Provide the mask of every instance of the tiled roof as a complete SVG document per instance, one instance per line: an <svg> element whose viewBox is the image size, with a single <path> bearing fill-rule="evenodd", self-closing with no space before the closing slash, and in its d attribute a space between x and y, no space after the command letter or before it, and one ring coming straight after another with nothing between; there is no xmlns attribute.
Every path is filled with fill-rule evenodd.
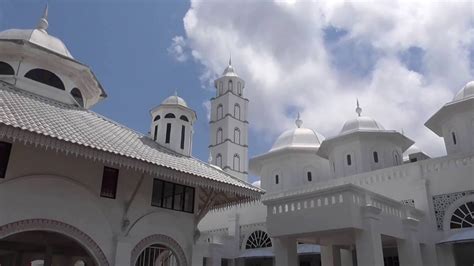
<svg viewBox="0 0 474 266"><path fill-rule="evenodd" d="M260 194L261 190L197 159L178 154L161 146L148 137L92 111L64 104L14 88L11 84L0 81L0 123L19 129L50 137L55 139L138 160L144 162L206 179L210 181L219 182L246 190Z"/></svg>

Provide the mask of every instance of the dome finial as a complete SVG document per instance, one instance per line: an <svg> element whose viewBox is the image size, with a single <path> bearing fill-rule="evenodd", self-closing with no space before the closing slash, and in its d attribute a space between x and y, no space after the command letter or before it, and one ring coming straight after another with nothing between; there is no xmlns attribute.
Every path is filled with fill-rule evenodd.
<svg viewBox="0 0 474 266"><path fill-rule="evenodd" d="M357 98L356 102L357 102L356 112L360 118L361 115L362 109L363 108L360 108L359 102Z"/></svg>
<svg viewBox="0 0 474 266"><path fill-rule="evenodd" d="M232 64L232 55L230 51L229 62L229 66L233 65Z"/></svg>
<svg viewBox="0 0 474 266"><path fill-rule="evenodd" d="M49 25L47 18L48 18L48 5L46 2L46 4L43 15L38 24L37 29L42 31L45 32Z"/></svg>
<svg viewBox="0 0 474 266"><path fill-rule="evenodd" d="M295 122L295 123L298 128L302 128L301 127L303 123L303 122L300 118L300 112L298 112L296 121Z"/></svg>

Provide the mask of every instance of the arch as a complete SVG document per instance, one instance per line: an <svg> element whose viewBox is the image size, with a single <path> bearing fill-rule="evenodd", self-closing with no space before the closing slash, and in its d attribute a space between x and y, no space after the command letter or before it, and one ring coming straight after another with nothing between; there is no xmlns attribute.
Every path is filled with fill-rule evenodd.
<svg viewBox="0 0 474 266"><path fill-rule="evenodd" d="M378 163L379 162L379 158L378 153L377 151L373 151L373 159L375 163Z"/></svg>
<svg viewBox="0 0 474 266"><path fill-rule="evenodd" d="M239 128L235 128L234 131L234 143L240 144L241 140L240 142L241 138L240 130Z"/></svg>
<svg viewBox="0 0 474 266"><path fill-rule="evenodd" d="M235 154L233 160L233 170L235 171L239 171L240 173L240 156L237 154Z"/></svg>
<svg viewBox="0 0 474 266"><path fill-rule="evenodd" d="M271 239L268 235L267 233L262 230L256 230L249 235L245 243L245 249L249 249L266 248L272 247L272 243Z"/></svg>
<svg viewBox="0 0 474 266"><path fill-rule="evenodd" d="M77 88L73 88L70 93L76 102L82 107L84 107L84 102L83 97L81 91Z"/></svg>
<svg viewBox="0 0 474 266"><path fill-rule="evenodd" d="M15 72L13 68L10 64L6 63L7 62L0 61L0 75L15 75Z"/></svg>
<svg viewBox="0 0 474 266"><path fill-rule="evenodd" d="M217 154L216 159L216 165L220 167L221 169L222 167L222 156L221 154Z"/></svg>
<svg viewBox="0 0 474 266"><path fill-rule="evenodd" d="M349 166L353 165L352 164L352 158L351 154L347 154L346 157L346 164Z"/></svg>
<svg viewBox="0 0 474 266"><path fill-rule="evenodd" d="M237 93L240 97L242 95L242 91L241 82L238 82L237 89Z"/></svg>
<svg viewBox="0 0 474 266"><path fill-rule="evenodd" d="M222 128L218 128L216 135L216 144L219 144L223 142L223 132Z"/></svg>
<svg viewBox="0 0 474 266"><path fill-rule="evenodd" d="M186 117L188 116L182 115L180 116L180 120L184 121L189 122L189 119Z"/></svg>
<svg viewBox="0 0 474 266"><path fill-rule="evenodd" d="M162 116L158 115L156 116L155 116L153 121L157 121L161 119L161 117Z"/></svg>
<svg viewBox="0 0 474 266"><path fill-rule="evenodd" d="M308 182L312 182L313 178L312 177L312 173L313 172L309 171L307 173L307 178Z"/></svg>
<svg viewBox="0 0 474 266"><path fill-rule="evenodd" d="M185 254L179 243L172 238L165 235L158 234L152 235L147 237L143 239L133 248L131 256L131 266L135 266L135 264L140 254L147 248L152 245L159 244L164 246L168 248L173 252L176 257L179 266L188 266Z"/></svg>
<svg viewBox="0 0 474 266"><path fill-rule="evenodd" d="M219 95L222 95L223 93L223 83L221 80L219 83L219 89L218 87L219 93Z"/></svg>
<svg viewBox="0 0 474 266"><path fill-rule="evenodd" d="M466 228L467 227L455 228L451 228L451 218L460 207L470 202L474 202L474 194L470 194L462 197L451 203L446 209L444 214L442 228L446 231ZM469 210L472 211L472 209Z"/></svg>
<svg viewBox="0 0 474 266"><path fill-rule="evenodd" d="M65 223L56 220L44 219L28 219L6 224L0 227L0 239L19 233L31 231L48 231L62 234L75 240L85 248L96 261L97 265L106 266L110 265L104 253L91 237L86 234L75 227Z"/></svg>
<svg viewBox="0 0 474 266"><path fill-rule="evenodd" d="M233 91L233 84L232 80L229 80L228 83L228 89L229 91Z"/></svg>
<svg viewBox="0 0 474 266"><path fill-rule="evenodd" d="M241 110L240 105L236 103L234 106L234 117L239 120L241 119Z"/></svg>
<svg viewBox="0 0 474 266"><path fill-rule="evenodd" d="M61 79L55 74L53 72L43 69L37 68L29 71L25 74L26 79L27 78L46 85L57 88L61 90L65 90L65 86Z"/></svg>
<svg viewBox="0 0 474 266"><path fill-rule="evenodd" d="M223 105L221 104L220 103L217 107L216 120L219 120L223 118Z"/></svg>
<svg viewBox="0 0 474 266"><path fill-rule="evenodd" d="M397 151L393 151L393 155L394 165L400 165L400 156L398 152Z"/></svg>
<svg viewBox="0 0 474 266"><path fill-rule="evenodd" d="M450 229L469 228L474 227L474 201L470 201L460 205L452 214L450 220Z"/></svg>
<svg viewBox="0 0 474 266"><path fill-rule="evenodd" d="M172 113L167 113L164 118L176 118L176 116Z"/></svg>
<svg viewBox="0 0 474 266"><path fill-rule="evenodd" d="M451 134L452 139L452 143L455 145L457 145L457 140L456 135L454 131L452 131Z"/></svg>

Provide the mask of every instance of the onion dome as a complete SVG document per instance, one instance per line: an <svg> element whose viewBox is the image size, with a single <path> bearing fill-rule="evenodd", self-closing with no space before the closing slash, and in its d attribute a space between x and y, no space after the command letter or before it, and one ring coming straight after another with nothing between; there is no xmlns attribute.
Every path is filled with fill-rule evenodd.
<svg viewBox="0 0 474 266"><path fill-rule="evenodd" d="M320 144L325 138L320 134L311 129L301 127L303 122L300 118L300 116L298 113L298 117L295 122L297 126L296 128L288 130L282 133L277 139L270 150L271 151L279 150L285 148L319 148Z"/></svg>
<svg viewBox="0 0 474 266"><path fill-rule="evenodd" d="M55 37L48 34L46 30L47 30L49 24L47 20L48 14L48 6L46 6L45 10L41 19L40 20L36 29L10 29L0 32L0 40L9 40L14 41L25 42L40 46L45 49L70 59L73 59L73 57L63 42L59 39Z"/></svg>
<svg viewBox="0 0 474 266"><path fill-rule="evenodd" d="M165 99L162 103L164 105L179 105L188 108L188 106L184 99L178 96L176 91L175 94Z"/></svg>
<svg viewBox="0 0 474 266"><path fill-rule="evenodd" d="M464 99L471 97L474 97L474 81L470 81L456 94L453 100L454 101L456 101Z"/></svg>
<svg viewBox="0 0 474 266"><path fill-rule="evenodd" d="M234 69L232 65L231 56L229 59L229 63L225 70L224 71L222 75L225 76L233 76L237 77L238 76Z"/></svg>

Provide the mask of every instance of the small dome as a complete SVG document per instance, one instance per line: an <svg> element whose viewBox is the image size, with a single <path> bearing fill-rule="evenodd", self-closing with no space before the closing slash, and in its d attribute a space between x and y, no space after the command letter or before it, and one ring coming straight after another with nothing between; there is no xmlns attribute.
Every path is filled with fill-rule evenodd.
<svg viewBox="0 0 474 266"><path fill-rule="evenodd" d="M454 101L461 100L469 97L473 97L474 95L474 81L470 81L456 94L453 100Z"/></svg>
<svg viewBox="0 0 474 266"><path fill-rule="evenodd" d="M180 97L176 95L173 95L165 99L162 103L162 104L171 105L180 105L187 108L188 106L186 102Z"/></svg>
<svg viewBox="0 0 474 266"><path fill-rule="evenodd" d="M364 116L360 116L356 118L348 121L344 124L344 125L340 133L340 135L358 131L380 131L385 129L382 125L372 118Z"/></svg>
<svg viewBox="0 0 474 266"><path fill-rule="evenodd" d="M232 65L229 65L224 71L222 75L225 76L232 76L236 77L238 76L235 72L234 67L233 69Z"/></svg>
<svg viewBox="0 0 474 266"><path fill-rule="evenodd" d="M289 130L282 133L277 139L273 145L270 151L278 150L279 149L291 147L304 148L319 148L320 144L324 139L324 137L313 130L305 128L297 128Z"/></svg>

